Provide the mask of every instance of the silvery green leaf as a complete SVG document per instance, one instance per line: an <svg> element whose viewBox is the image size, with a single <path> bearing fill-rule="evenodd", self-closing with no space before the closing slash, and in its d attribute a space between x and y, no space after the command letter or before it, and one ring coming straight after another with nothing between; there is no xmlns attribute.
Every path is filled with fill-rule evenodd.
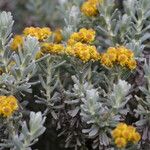
<svg viewBox="0 0 150 150"><path fill-rule="evenodd" d="M22 127L22 134L26 137L30 136L29 135L29 131L27 125L27 123L25 122L23 122Z"/></svg>
<svg viewBox="0 0 150 150"><path fill-rule="evenodd" d="M23 143L20 141L18 136L17 135L13 137L14 147L13 149L16 150L20 150L24 148Z"/></svg>
<svg viewBox="0 0 150 150"><path fill-rule="evenodd" d="M0 48L5 48L4 45L5 47L10 39L10 35L12 30L12 28L14 22L12 16L10 12L8 12L2 11L4 12L0 12L0 40L2 43L2 47Z"/></svg>
<svg viewBox="0 0 150 150"><path fill-rule="evenodd" d="M110 95L110 99L111 99L113 103L113 107L116 108L120 108L120 107L125 105L127 101L127 100L124 100L126 98L124 97L128 94L130 87L131 89L131 85L125 81L123 80L119 80L117 84L114 84L113 90L111 94ZM123 99L124 101L123 103Z"/></svg>
<svg viewBox="0 0 150 150"><path fill-rule="evenodd" d="M32 138L30 139L36 139L37 138L45 132L46 128L44 127L42 128L40 128L35 131L34 134L31 132Z"/></svg>
<svg viewBox="0 0 150 150"><path fill-rule="evenodd" d="M30 121L29 122L30 130L33 132L39 128L41 128L43 124L45 121L45 116L43 119L42 116L41 112L36 112L38 113L31 112L30 115Z"/></svg>
<svg viewBox="0 0 150 150"><path fill-rule="evenodd" d="M13 90L16 92L23 91L30 93L32 93L32 89L30 89L31 85L30 84L26 84L24 83L23 85L15 87L17 88Z"/></svg>
<svg viewBox="0 0 150 150"><path fill-rule="evenodd" d="M137 127L138 126L142 126L146 124L147 122L147 120L145 119L141 119L135 123Z"/></svg>
<svg viewBox="0 0 150 150"><path fill-rule="evenodd" d="M98 134L99 130L97 127L95 127L91 128L91 131L89 133L89 137L92 138L96 136Z"/></svg>
<svg viewBox="0 0 150 150"><path fill-rule="evenodd" d="M78 99L74 100L68 101L70 100L64 102L67 104L76 104L80 102L80 100Z"/></svg>
<svg viewBox="0 0 150 150"><path fill-rule="evenodd" d="M141 38L141 42L143 42L150 39L150 33L145 33Z"/></svg>
<svg viewBox="0 0 150 150"><path fill-rule="evenodd" d="M79 111L80 109L81 108L77 107L73 110L68 111L69 115L73 117L75 117Z"/></svg>
<svg viewBox="0 0 150 150"><path fill-rule="evenodd" d="M82 132L85 133L89 133L91 129L83 129Z"/></svg>
<svg viewBox="0 0 150 150"><path fill-rule="evenodd" d="M23 78L27 77L28 74L29 76L29 73L33 73L34 75L34 70L36 70L36 65L33 63L29 63L31 64L24 69L22 74L24 75L22 76Z"/></svg>
<svg viewBox="0 0 150 150"><path fill-rule="evenodd" d="M57 120L58 118L57 114L53 111L51 111L51 114L54 119Z"/></svg>
<svg viewBox="0 0 150 150"><path fill-rule="evenodd" d="M110 144L110 140L106 133L103 131L99 134L99 143L100 147L103 146L101 147L105 146L108 146Z"/></svg>
<svg viewBox="0 0 150 150"><path fill-rule="evenodd" d="M139 88L144 94L149 95L150 95L150 93L147 89L143 87L139 87Z"/></svg>
<svg viewBox="0 0 150 150"><path fill-rule="evenodd" d="M103 140L102 144L103 143L102 145L106 146L109 145L110 142L108 136L107 137L106 133L103 132L101 136L102 136L102 142Z"/></svg>
<svg viewBox="0 0 150 150"><path fill-rule="evenodd" d="M32 59L36 59L35 58L36 53L40 50L40 46L38 41L35 37L27 36L24 41L24 43L23 47L24 51L26 51L30 53L32 57Z"/></svg>
<svg viewBox="0 0 150 150"><path fill-rule="evenodd" d="M20 135L14 135L13 138L14 150L30 150L31 148L30 146L34 144L38 141L38 137L45 132L45 127L43 125L45 121L45 117L42 117L42 113L40 112L36 112L38 113L31 112L30 115L29 125L28 127L26 122L23 122L22 125L22 129Z"/></svg>
<svg viewBox="0 0 150 150"><path fill-rule="evenodd" d="M146 12L145 17L145 18L149 18L150 16L150 7L149 10Z"/></svg>

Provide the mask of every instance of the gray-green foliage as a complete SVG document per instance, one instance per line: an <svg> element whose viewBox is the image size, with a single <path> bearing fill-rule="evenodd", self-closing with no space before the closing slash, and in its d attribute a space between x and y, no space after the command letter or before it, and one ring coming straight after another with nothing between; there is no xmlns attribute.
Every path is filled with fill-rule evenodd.
<svg viewBox="0 0 150 150"><path fill-rule="evenodd" d="M11 34L12 30L12 27L14 22L12 16L10 12L6 13L7 12L1 12L0 15L0 55L1 63L0 67L6 71L7 72L8 72L7 65L8 67L8 62L9 64L11 57L10 59L11 54L9 53L8 46L12 33Z"/></svg>
<svg viewBox="0 0 150 150"><path fill-rule="evenodd" d="M71 2L66 2L60 3L60 7L59 5L58 10L62 13L64 20L65 25L63 29L64 38L67 39L69 38L70 34L71 34L76 31L78 30L78 28L80 20L80 12L79 5L80 5L82 0L79 0ZM67 11L64 11L65 10Z"/></svg>
<svg viewBox="0 0 150 150"><path fill-rule="evenodd" d="M103 38L101 39L103 44L103 45L107 45L109 46L114 45L117 41L117 36L116 38L117 32L119 28L117 24L118 18L119 20L119 15L120 15L118 10L116 8L114 11L114 7L115 5L114 0L113 1L111 0L106 0L100 7L99 9L100 13L100 20L97 20L100 22L98 26L97 27L98 32L102 35Z"/></svg>
<svg viewBox="0 0 150 150"><path fill-rule="evenodd" d="M127 95L131 86L125 81L121 80L119 80L117 84L114 84L113 90L109 93L105 93L105 95L108 95L105 99L98 94L103 93L102 89L99 90L95 89L86 90L86 95L82 100L83 104L81 104L81 114L80 114L84 122L91 125L91 127L83 130L83 133L88 134L88 138L90 138L94 139L93 144L93 148L95 148L99 147L100 150L103 146L108 146L108 148L111 141L110 138L111 137L110 132L113 127L120 121L121 117L125 115L127 111L124 107L127 102L126 97L126 93Z"/></svg>
<svg viewBox="0 0 150 150"><path fill-rule="evenodd" d="M57 119L57 116L54 110L55 110L55 102L56 104L59 100L59 96L57 92L55 94L55 91L58 87L59 89L60 79L60 75L59 68L65 64L65 61L63 60L58 56L47 55L44 60L41 61L41 63L39 63L39 71L40 69L39 76L39 80L43 89L40 91L42 95L42 97L38 97L37 95L38 99L37 102L45 104L47 108L45 111L46 115L49 111L51 113L54 119Z"/></svg>
<svg viewBox="0 0 150 150"><path fill-rule="evenodd" d="M42 116L41 112L33 113L35 112L30 112L30 119L28 124L26 121L21 122L19 128L21 128L21 131L16 131L14 128L12 123L8 122L9 126L13 129L9 131L10 136L9 137L5 142L0 144L1 149L6 148L10 148L10 150L31 150L31 146L37 142L40 135L44 133L46 128L43 125L45 121L46 118Z"/></svg>
<svg viewBox="0 0 150 150"><path fill-rule="evenodd" d="M81 106L81 114L80 114L84 122L92 126L88 129L84 129L81 131L85 134L88 134L88 138L93 139L94 139L93 143L93 147L94 149L98 147L101 148L101 146L108 146L110 142L110 140L108 136L108 132L106 128L110 128L107 126L111 126L109 121L110 121L111 118L109 114L109 110L107 106L104 105L100 99L98 91L95 89L90 89L92 90L87 91L89 90L86 91L86 96L83 100L82 98L83 103Z"/></svg>
<svg viewBox="0 0 150 150"><path fill-rule="evenodd" d="M28 36L28 37L24 39L23 48L24 49L20 49L18 54L14 53L13 55L13 59L16 64L11 68L11 74L14 76L15 80L13 84L14 86L14 91L15 89L17 90L13 92L15 93L19 91L24 91L31 92L31 90L30 88L33 83L29 82L30 79L35 75L36 71L36 59L35 61L37 50L38 52L40 48L39 43L36 38L35 38Z"/></svg>
<svg viewBox="0 0 150 150"><path fill-rule="evenodd" d="M80 116L80 112L81 110L80 105L82 101L81 100L85 95L86 90L90 90L92 87L87 81L86 83L83 79L83 82L79 82L81 81L75 76L72 76L73 83L74 83L71 90L69 90L65 91L66 99L64 102L64 107L65 105L64 112L59 116L63 117L58 121L59 127L58 129L61 129L61 131L60 135L65 135L65 148L72 147L76 150L81 148L82 149L86 149L85 142L85 136L82 132L83 125ZM62 120L63 122L63 123L61 122Z"/></svg>
<svg viewBox="0 0 150 150"><path fill-rule="evenodd" d="M35 74L37 70L36 71L36 66L38 62L36 60L36 56L37 50L38 52L40 48L38 40L36 38L28 36L29 37L24 38L23 45L18 49L18 53L11 51L9 46L10 46L12 31L13 21L11 13L1 12L0 15L0 67L2 71L2 75L0 77L0 94L3 95L18 95L23 94L25 92L31 92L31 86L32 84L36 84L38 82L30 82L30 80ZM5 143L1 144L1 150L5 147L10 147L10 149L23 150L27 149L31 149L30 146L36 142L38 137L45 131L45 127L43 127L43 125L45 121L45 116L43 119L41 112L37 113L31 112L30 117L29 125L28 127L28 122L24 121L24 122L21 121L19 116L18 115L14 116L11 118L4 120L1 117L1 121L6 125L6 130L7 132L4 131L4 135L8 136L8 139L0 139ZM21 126L22 130L20 132L18 126ZM19 122L16 121L19 120Z"/></svg>
<svg viewBox="0 0 150 150"><path fill-rule="evenodd" d="M136 99L138 103L137 109L135 109L135 110L137 117L140 117L140 120L136 122L136 125L140 128L141 128L143 133L143 137L142 137L146 145L149 146L149 144L145 141L150 141L150 135L149 137L150 127L149 129L150 123L150 64L146 62L145 62L144 66L145 76L144 75L146 82L146 84L141 87L140 86L140 90L143 92L144 96L144 97L141 98L136 96Z"/></svg>
<svg viewBox="0 0 150 150"><path fill-rule="evenodd" d="M0 33L0 41L1 45L0 50L1 51L0 55L1 59L1 63L0 66L2 70L2 74L0 77L0 87L1 93L6 94L13 94L18 93L23 91L30 92L32 92L30 88L32 83L29 83L29 81L36 71L36 63L35 56L36 58L36 53L40 48L39 43L36 39L32 37L28 37L24 39L23 45L23 49L19 48L19 53L12 52L9 48L12 32L11 34L13 24L13 20L10 12L6 13L7 12L2 12L0 15L0 22L1 26Z"/></svg>
<svg viewBox="0 0 150 150"><path fill-rule="evenodd" d="M122 80L120 74L120 70L113 75L113 72L106 70L96 63L90 62L84 64L78 59L64 55L57 55L49 54L40 59L36 60L36 54L40 49L40 42L35 38L29 36L24 38L23 45L19 48L17 52L13 52L9 49L12 33L13 20L10 13L2 12L0 16L0 67L3 73L0 77L0 94L10 95L24 96L25 92L32 93L32 85L38 84L36 93L32 96L37 98L37 103L42 106L44 114L50 116L50 123L49 128L54 125L56 126L60 136L64 136L63 141L66 148L70 147L76 149L88 150L86 143L88 140L92 141L93 149L115 149L111 135L112 129L121 121L125 122L131 115L139 121L128 120L136 124L143 133L144 144L150 139L149 135L150 115L150 65L146 62L144 66L145 80L145 85L139 88L141 96L135 96L137 104L134 108L135 115L133 112L132 105L133 97L131 91L134 87L126 81ZM142 57L142 51L149 47L148 42L150 36L149 31L150 4L149 0L128 0L124 1L122 10L116 7L114 0L104 0L104 3L98 7L100 16L89 18L82 16L79 8L84 0L72 1L60 0L59 10L63 16L65 25L63 29L64 39L63 44L66 45L66 41L71 33L78 31L80 27L91 27L97 31L97 40L95 43L98 47L107 48L118 44L127 46L133 50L137 57ZM11 137L7 131L8 139L3 141L2 148L6 146L16 150L22 150L31 149L31 145L35 143L40 135L44 133L45 129L43 125L46 117L42 117L42 112L35 113L31 112L29 122L19 119L18 125L20 127L14 131ZM44 22L52 15L47 16L49 13L48 5L50 0L43 4L43 1L37 0L29 0L27 6L30 11L38 15L37 20L41 20L44 16ZM17 112L12 118L9 128L11 127L15 128L12 123L17 120ZM23 115L22 110L18 111ZM143 143L140 143L141 148ZM12 61L13 65L11 66Z"/></svg>
<svg viewBox="0 0 150 150"><path fill-rule="evenodd" d="M132 0L126 0L128 1L124 1L124 4L125 12L127 15L131 20L130 27L128 28L129 32L127 35L127 37L129 40L128 44L127 45L135 52L136 56L142 55L141 54L144 49L145 48L149 47L148 41L146 41L150 39L149 28L150 30L150 24L149 26L150 20L149 22L150 16L150 5L149 0L143 0L135 1L137 0L130 1Z"/></svg>
<svg viewBox="0 0 150 150"><path fill-rule="evenodd" d="M127 82L123 80L119 80L117 84L114 84L113 91L110 95L111 103L112 107L118 109L124 106L127 102L128 101L124 101L126 96L127 96L128 93L130 88L131 88L131 85L127 83Z"/></svg>
<svg viewBox="0 0 150 150"><path fill-rule="evenodd" d="M10 12L6 13L7 12L1 12L0 15L0 48L5 50L6 49L8 45L7 45L11 37L12 27L14 23L13 18Z"/></svg>
<svg viewBox="0 0 150 150"><path fill-rule="evenodd" d="M46 118L42 116L41 112L36 112L38 113L31 112L30 115L29 125L24 121L21 126L22 128L22 129L19 135L17 135L13 136L13 142L14 146L13 150L30 150L32 145L36 143L38 141L38 137L45 132L46 128L43 125L45 121Z"/></svg>

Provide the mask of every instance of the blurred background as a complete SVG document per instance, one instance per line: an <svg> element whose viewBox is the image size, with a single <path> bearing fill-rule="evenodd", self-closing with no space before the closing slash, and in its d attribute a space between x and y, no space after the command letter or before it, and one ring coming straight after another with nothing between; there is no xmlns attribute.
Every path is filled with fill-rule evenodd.
<svg viewBox="0 0 150 150"><path fill-rule="evenodd" d="M63 20L61 14L58 10L57 8L60 2L60 0L0 0L0 11L8 11L12 12L13 16L15 21L14 30L15 33L19 33L27 26L48 26L52 28L60 28L62 25L63 24Z"/></svg>

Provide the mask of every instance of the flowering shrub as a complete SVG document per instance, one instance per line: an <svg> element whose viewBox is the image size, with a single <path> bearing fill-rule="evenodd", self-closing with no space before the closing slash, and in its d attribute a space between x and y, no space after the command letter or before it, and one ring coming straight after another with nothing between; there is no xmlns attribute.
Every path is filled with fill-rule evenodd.
<svg viewBox="0 0 150 150"><path fill-rule="evenodd" d="M121 9L114 0L59 0L58 4L57 12L61 12L59 17L65 19L60 28L49 26L47 18L40 27L35 25L26 27L18 34L12 34L12 30L15 25L13 15L9 12L4 11L0 12L0 149L22 150L39 149L61 149L90 150L94 149L99 150L116 150L120 149L133 150L148 150L150 146L150 75L149 43L150 37L149 31L150 29L150 0L123 0ZM38 20L42 22L42 18L48 14L44 8L47 8L48 0L44 4L30 0L27 7L38 16ZM36 4L40 7L39 12L43 12L43 16L33 9ZM60 141L55 146L55 148L50 146L58 140Z"/></svg>

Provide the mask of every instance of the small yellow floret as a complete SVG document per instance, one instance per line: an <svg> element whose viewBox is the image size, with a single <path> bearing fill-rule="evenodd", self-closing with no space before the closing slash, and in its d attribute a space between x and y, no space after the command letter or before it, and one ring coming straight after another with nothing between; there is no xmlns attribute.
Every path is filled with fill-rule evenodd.
<svg viewBox="0 0 150 150"><path fill-rule="evenodd" d="M128 68L132 70L136 68L137 64L135 60L130 60L127 62L127 66L130 67Z"/></svg>
<svg viewBox="0 0 150 150"><path fill-rule="evenodd" d="M15 97L13 96L8 96L7 98L8 104L14 112L16 110L18 109L18 105Z"/></svg>
<svg viewBox="0 0 150 150"><path fill-rule="evenodd" d="M127 124L123 123L119 123L117 126L117 129L122 130L126 130L127 128Z"/></svg>
<svg viewBox="0 0 150 150"><path fill-rule="evenodd" d="M78 42L82 39L81 38L78 33L79 32L75 32L71 34L70 39L71 39Z"/></svg>
<svg viewBox="0 0 150 150"><path fill-rule="evenodd" d="M116 128L116 130L115 128L112 132L112 137L115 138L120 137L122 133L121 134L121 130L120 130Z"/></svg>
<svg viewBox="0 0 150 150"><path fill-rule="evenodd" d="M10 46L11 49L15 51L19 49L17 48L20 46L22 46L23 42L23 37L20 35L15 35L12 42Z"/></svg>
<svg viewBox="0 0 150 150"><path fill-rule="evenodd" d="M61 30L60 29L56 29L54 32L54 42L57 43L61 43L62 39L63 41L63 36Z"/></svg>
<svg viewBox="0 0 150 150"><path fill-rule="evenodd" d="M89 29L83 28L79 30L79 33L78 33L81 40L80 41L84 43L90 43L94 41L95 39L96 32L92 29Z"/></svg>
<svg viewBox="0 0 150 150"><path fill-rule="evenodd" d="M119 64L123 67L127 64L128 60L128 57L124 54L120 54L122 55L118 55L118 60Z"/></svg>
<svg viewBox="0 0 150 150"><path fill-rule="evenodd" d="M85 1L81 7L81 12L83 12L83 14L89 17L94 17L98 15L99 11L98 12L98 7L97 7L101 2L102 4L103 0L87 0L86 3Z"/></svg>
<svg viewBox="0 0 150 150"><path fill-rule="evenodd" d="M2 109L2 113L4 117L10 117L12 114L12 110L10 106L4 106Z"/></svg>
<svg viewBox="0 0 150 150"><path fill-rule="evenodd" d="M132 139L134 143L138 143L140 141L141 137L141 136L138 132L134 132L136 133L133 133Z"/></svg>
<svg viewBox="0 0 150 150"><path fill-rule="evenodd" d="M125 148L127 143L127 142L125 138L120 137L116 139L115 142L116 146L119 148Z"/></svg>
<svg viewBox="0 0 150 150"><path fill-rule="evenodd" d="M103 66L112 68L113 67L113 63L112 63L110 58L109 55L108 56L105 52L104 54L102 54L101 58L101 62Z"/></svg>

